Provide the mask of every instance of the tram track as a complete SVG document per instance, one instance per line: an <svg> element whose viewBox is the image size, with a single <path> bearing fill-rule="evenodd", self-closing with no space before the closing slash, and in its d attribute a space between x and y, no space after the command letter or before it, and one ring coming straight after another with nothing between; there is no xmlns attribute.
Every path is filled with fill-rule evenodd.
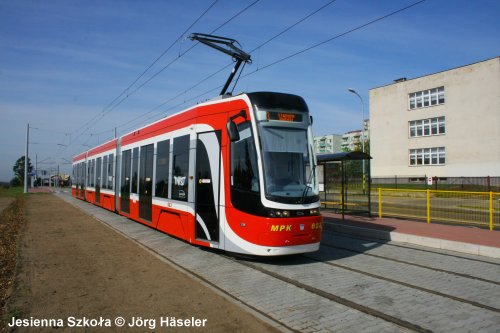
<svg viewBox="0 0 500 333"><path fill-rule="evenodd" d="M483 282L489 283L497 285L500 285L500 282L495 281L479 277L452 271L438 268L419 264L403 260L392 258L374 254L368 253L362 251L340 246L327 243L322 243L322 246L338 249L368 256L381 259L399 263L409 265L416 267L427 269L434 271L453 275L465 278L477 280Z"/></svg>
<svg viewBox="0 0 500 333"><path fill-rule="evenodd" d="M251 268L291 285L305 290L313 294L327 299L350 308L378 318L415 332L433 332L419 323L414 323L394 315L357 302L331 292L300 281L300 279L293 278L279 273L265 267L268 263L259 260L255 263L244 259L232 257L225 255L229 259L235 261L244 266ZM374 279L398 285L407 288L447 299L451 301L469 305L478 309L490 311L497 314L500 313L500 308L473 300L457 296L444 292L427 288L417 285L377 274L334 262L319 258L315 258L313 254L304 254L297 260L297 264L309 264L303 260L313 263L321 264L362 275ZM445 270L436 269L422 265L416 265L402 261L397 262L401 264L407 264L421 268L429 269L441 273L453 274L462 278L474 279L493 284L498 286L497 282L484 279L477 279L476 277ZM382 256L371 255L380 259L389 259ZM328 247L346 249L339 247L328 245ZM355 251L351 251L358 254L365 254ZM294 265L293 261L290 264Z"/></svg>
<svg viewBox="0 0 500 333"><path fill-rule="evenodd" d="M347 270L361 274L378 279L393 283L407 287L439 296L448 298L457 301L495 312L500 313L500 309L484 304L451 295L437 291L412 284L379 275L353 268L348 266L321 260L322 259L317 259L307 255L303 255L308 259L335 267Z"/></svg>
<svg viewBox="0 0 500 333"><path fill-rule="evenodd" d="M225 255L225 257L247 267L251 268L274 278L294 286L305 290L311 293L350 308L378 318L412 331L422 333L427 333L434 332L418 325L385 313L383 312L352 301L345 298L298 281L279 274L244 260Z"/></svg>

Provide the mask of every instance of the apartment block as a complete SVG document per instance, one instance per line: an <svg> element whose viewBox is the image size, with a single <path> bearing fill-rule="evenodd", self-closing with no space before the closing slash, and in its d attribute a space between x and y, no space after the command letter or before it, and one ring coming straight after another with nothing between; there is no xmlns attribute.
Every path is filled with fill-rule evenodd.
<svg viewBox="0 0 500 333"><path fill-rule="evenodd" d="M321 154L336 153L341 152L341 144L342 136L335 134L328 135L320 136L314 138L315 154Z"/></svg>

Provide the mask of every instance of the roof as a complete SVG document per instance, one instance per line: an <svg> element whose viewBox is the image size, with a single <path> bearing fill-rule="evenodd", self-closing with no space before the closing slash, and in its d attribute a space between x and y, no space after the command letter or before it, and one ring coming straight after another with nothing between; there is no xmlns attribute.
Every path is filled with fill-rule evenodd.
<svg viewBox="0 0 500 333"><path fill-rule="evenodd" d="M357 151L353 151L351 152L345 152L329 154L320 154L316 156L317 158L317 162L320 163L333 162L337 161L354 160L364 160L371 159L373 158L369 155L363 152Z"/></svg>
<svg viewBox="0 0 500 333"><path fill-rule="evenodd" d="M437 72L419 76L414 78L409 78L403 81L398 81L394 80L393 82L379 86L372 88L368 90L373 90L385 87L392 85L404 83L409 81L414 80L433 75L438 74L445 72L459 69L465 67L470 66L489 61L496 60L500 61L500 56L496 56L496 57L478 61L468 64L447 69L443 70Z"/></svg>

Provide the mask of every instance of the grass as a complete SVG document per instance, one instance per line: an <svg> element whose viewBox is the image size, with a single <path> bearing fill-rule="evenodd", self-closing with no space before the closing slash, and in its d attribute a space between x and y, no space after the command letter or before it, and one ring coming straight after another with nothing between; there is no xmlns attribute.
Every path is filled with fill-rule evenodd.
<svg viewBox="0 0 500 333"><path fill-rule="evenodd" d="M15 188L13 190L1 189L2 195L9 194L17 197L9 206L0 213L0 261L3 265L0 265L0 331L2 331L1 327L5 325L5 320L9 318L12 314L16 314L18 310L7 310L6 306L14 285L17 260L18 247L22 228L24 224L24 198L21 191Z"/></svg>
<svg viewBox="0 0 500 333"><path fill-rule="evenodd" d="M0 197L18 197L23 195L23 187L0 187Z"/></svg>

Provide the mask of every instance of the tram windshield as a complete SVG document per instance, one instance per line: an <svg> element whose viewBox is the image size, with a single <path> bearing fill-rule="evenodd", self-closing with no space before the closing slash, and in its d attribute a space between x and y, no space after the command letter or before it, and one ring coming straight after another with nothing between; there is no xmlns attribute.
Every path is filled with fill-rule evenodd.
<svg viewBox="0 0 500 333"><path fill-rule="evenodd" d="M318 191L316 171L312 147L308 139L308 133L306 128L296 128L272 126L264 126L260 125L260 132L263 161L263 173L266 199L283 203L310 203L318 200Z"/></svg>

